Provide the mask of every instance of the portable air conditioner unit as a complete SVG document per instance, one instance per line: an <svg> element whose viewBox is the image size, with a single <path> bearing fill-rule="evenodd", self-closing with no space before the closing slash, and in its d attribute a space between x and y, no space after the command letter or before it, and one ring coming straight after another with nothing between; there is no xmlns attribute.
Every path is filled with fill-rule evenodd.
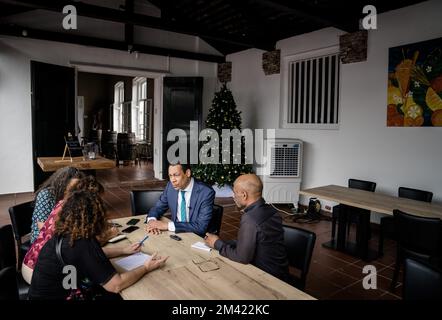
<svg viewBox="0 0 442 320"><path fill-rule="evenodd" d="M261 171L261 178L263 182L263 196L267 203L289 203L297 207L299 199L299 193L302 175L302 158L303 144L301 140L287 139L276 139L274 140L265 140L264 146L265 158L266 160Z"/></svg>

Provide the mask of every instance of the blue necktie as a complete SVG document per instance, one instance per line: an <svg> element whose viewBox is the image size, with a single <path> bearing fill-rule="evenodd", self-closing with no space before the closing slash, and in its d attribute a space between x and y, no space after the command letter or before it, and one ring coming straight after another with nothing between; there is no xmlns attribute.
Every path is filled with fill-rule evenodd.
<svg viewBox="0 0 442 320"><path fill-rule="evenodd" d="M186 209L185 192L187 191L181 191L181 201L180 208L181 222L186 222Z"/></svg>

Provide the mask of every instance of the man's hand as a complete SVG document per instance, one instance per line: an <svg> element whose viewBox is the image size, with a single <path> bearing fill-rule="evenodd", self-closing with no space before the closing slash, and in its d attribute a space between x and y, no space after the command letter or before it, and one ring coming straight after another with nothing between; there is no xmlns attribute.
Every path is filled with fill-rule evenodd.
<svg viewBox="0 0 442 320"><path fill-rule="evenodd" d="M215 241L216 242L219 238L218 236L214 234L206 233L206 235L204 239L206 244L207 245L212 248L214 248Z"/></svg>
<svg viewBox="0 0 442 320"><path fill-rule="evenodd" d="M165 230L164 231L168 230L168 222L161 221L155 220L151 220L146 224L145 229L148 233L159 234L161 233L161 230Z"/></svg>

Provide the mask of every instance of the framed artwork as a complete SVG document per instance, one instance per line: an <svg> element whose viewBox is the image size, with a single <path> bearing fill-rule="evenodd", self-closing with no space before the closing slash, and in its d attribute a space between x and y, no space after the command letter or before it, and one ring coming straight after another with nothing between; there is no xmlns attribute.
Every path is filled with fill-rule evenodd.
<svg viewBox="0 0 442 320"><path fill-rule="evenodd" d="M436 126L442 126L442 38L432 40L400 46L389 49L388 91L387 114L387 126L411 127Z"/></svg>

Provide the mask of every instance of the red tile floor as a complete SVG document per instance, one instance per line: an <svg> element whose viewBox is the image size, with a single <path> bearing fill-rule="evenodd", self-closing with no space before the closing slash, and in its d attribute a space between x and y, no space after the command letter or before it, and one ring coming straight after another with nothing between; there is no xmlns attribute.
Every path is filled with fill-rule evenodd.
<svg viewBox="0 0 442 320"><path fill-rule="evenodd" d="M331 222L326 220L315 223L294 223L299 227L316 232L317 238L309 272L305 291L318 299L347 299L356 300L400 299L402 287L400 281L394 292L389 291L395 256L395 247L392 241L386 240L383 257L370 263L377 268L377 289L365 290L362 285L362 280L365 275L361 271L367 263L351 256L322 247L322 243L330 240L331 228ZM165 182L153 179L152 163L140 165L124 166L110 170L97 171L97 177L106 189L103 198L110 218L124 217L131 214L130 206L129 191L133 189L156 189L165 187ZM232 199L224 198L218 198L214 201L224 207L224 216L220 236L224 239L235 239L239 225L240 213L234 204ZM16 204L31 200L34 197L32 193L0 195L0 226L10 223L9 216L7 209ZM377 234L373 232L370 247L377 251ZM281 213L285 222L289 224L293 224L291 216ZM281 210L289 211L285 205L278 205ZM354 239L353 229L349 235Z"/></svg>

